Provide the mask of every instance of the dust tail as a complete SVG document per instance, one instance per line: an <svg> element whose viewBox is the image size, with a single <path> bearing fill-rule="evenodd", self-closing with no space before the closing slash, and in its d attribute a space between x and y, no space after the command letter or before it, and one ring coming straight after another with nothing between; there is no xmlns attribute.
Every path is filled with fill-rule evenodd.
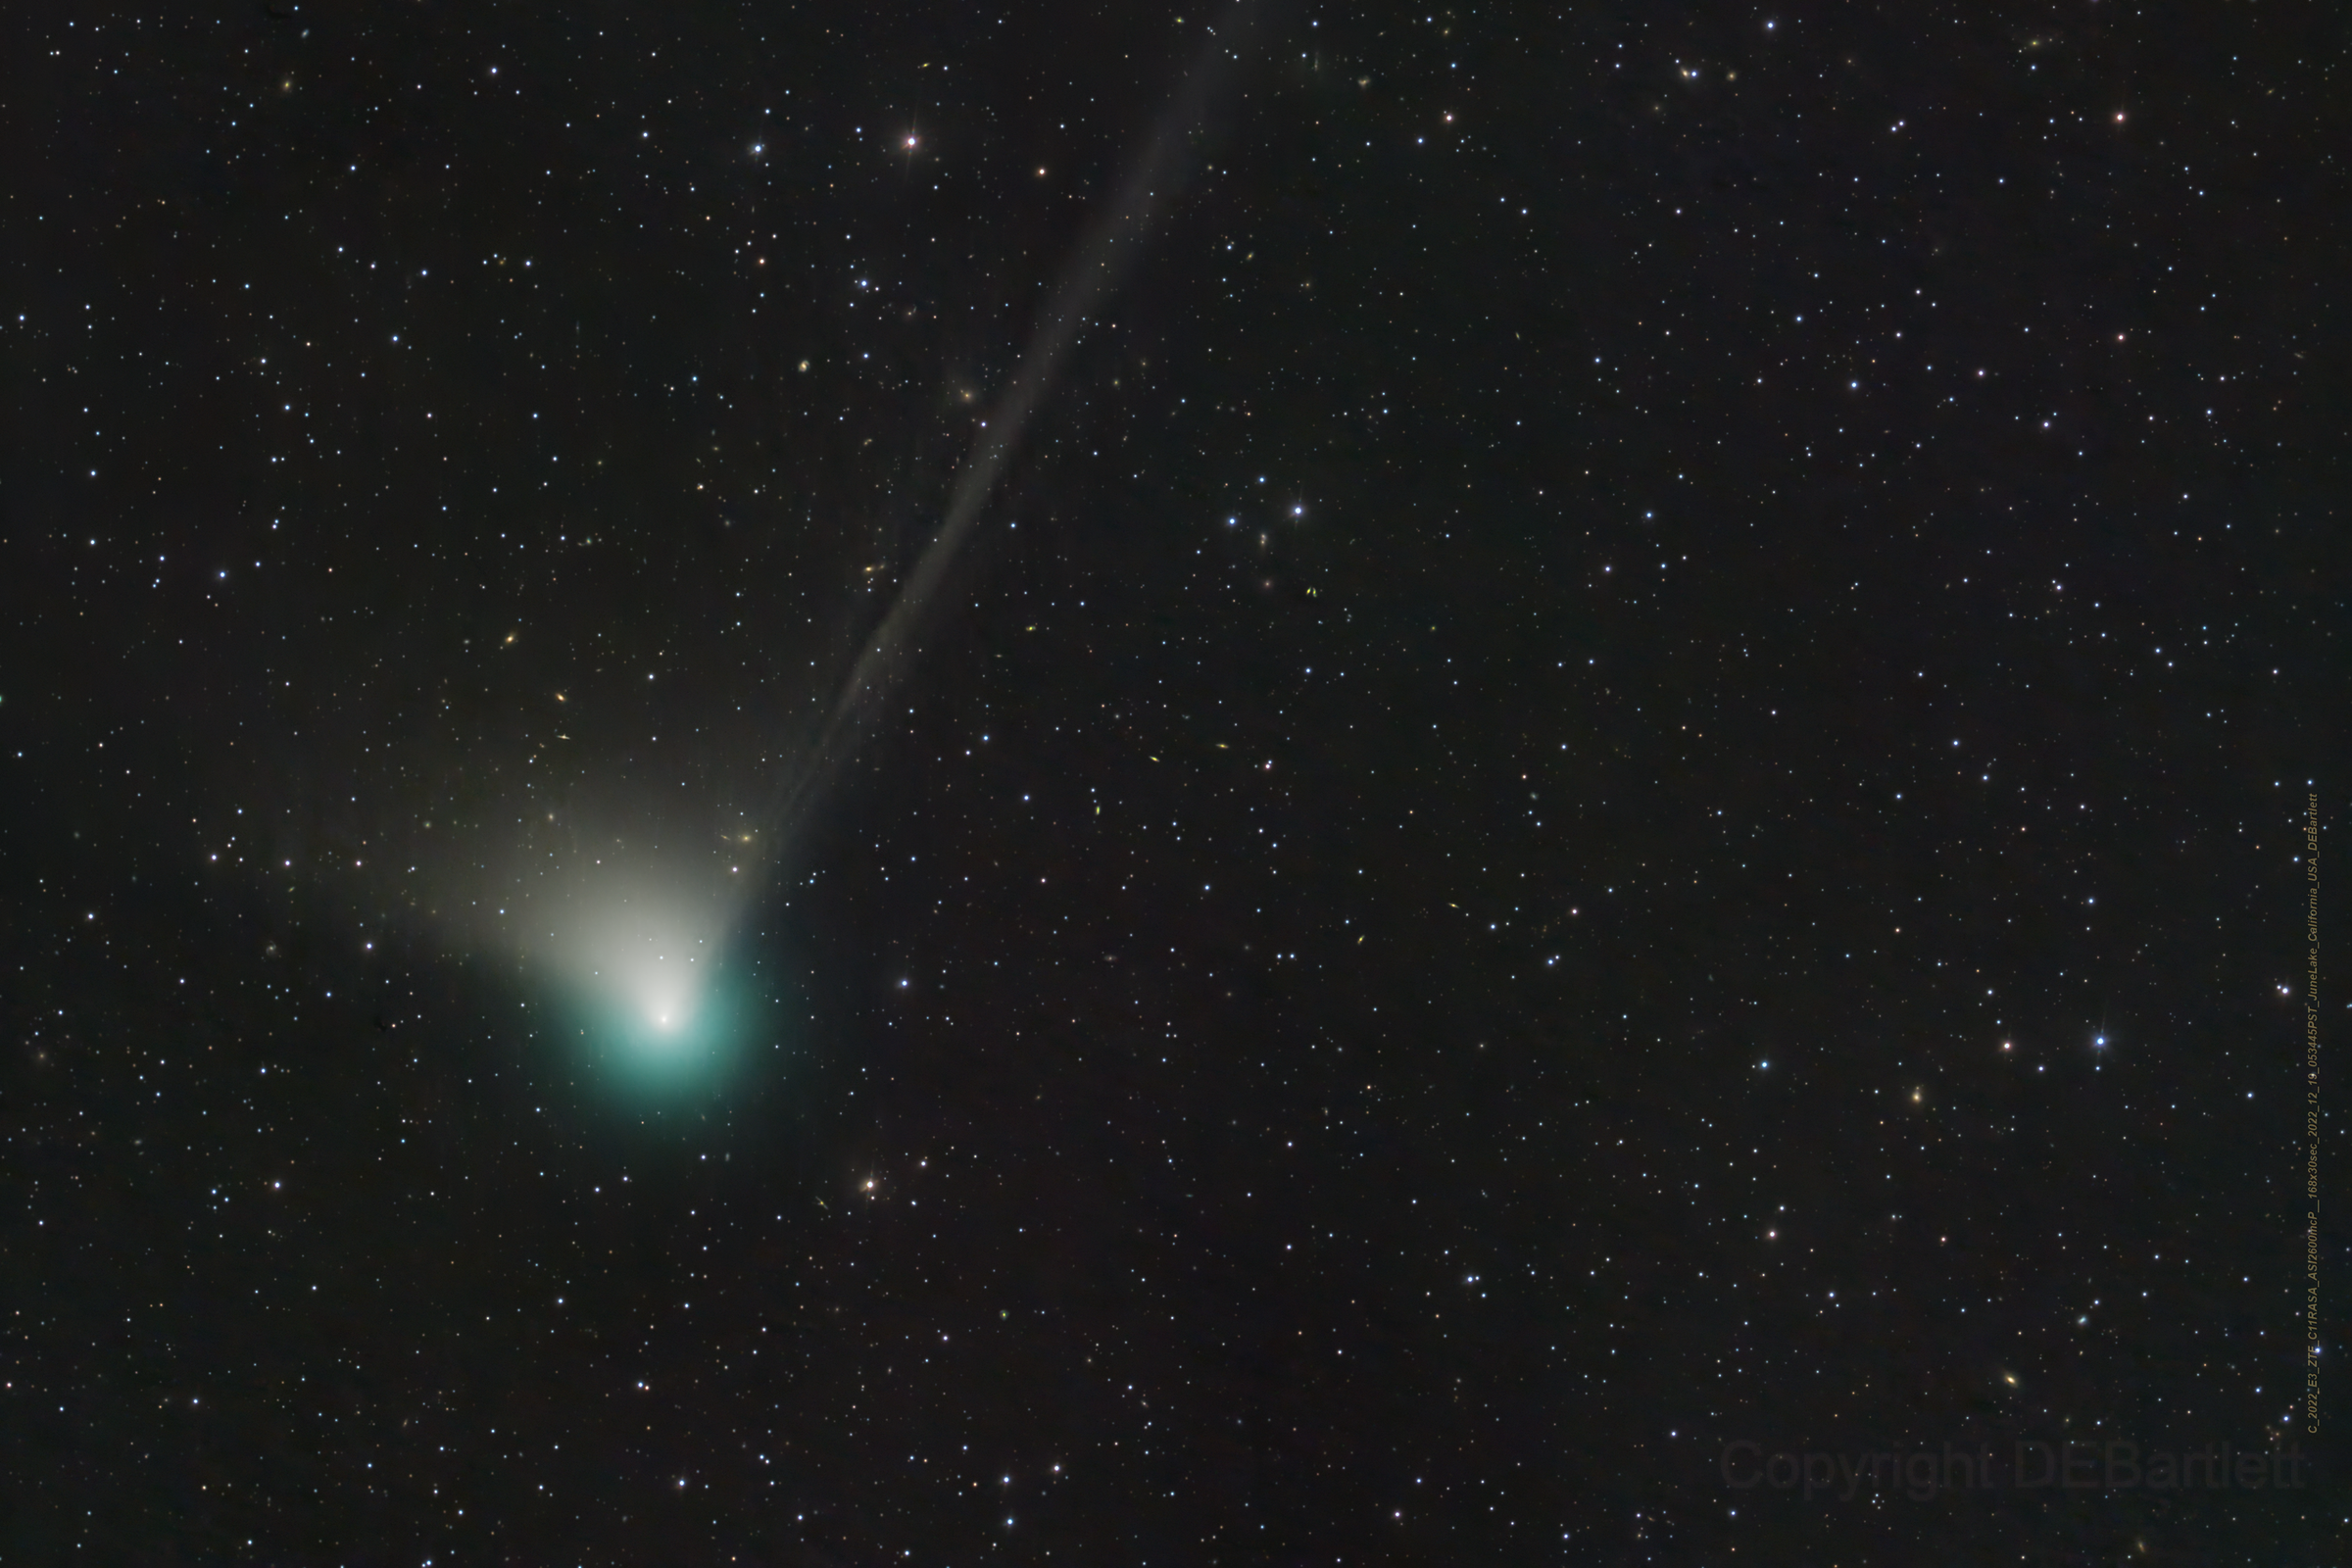
<svg viewBox="0 0 2352 1568"><path fill-rule="evenodd" d="M769 814L769 844L788 850L837 774L876 728L889 701L921 654L926 626L956 564L1028 427L1051 391L1076 338L1109 300L1159 216L1188 175L1188 147L1226 82L1237 73L1263 0L1234 0L1199 52L1107 210L1092 220L1000 399L989 413L981 437L956 473L942 522L858 658L799 771L788 779Z"/></svg>

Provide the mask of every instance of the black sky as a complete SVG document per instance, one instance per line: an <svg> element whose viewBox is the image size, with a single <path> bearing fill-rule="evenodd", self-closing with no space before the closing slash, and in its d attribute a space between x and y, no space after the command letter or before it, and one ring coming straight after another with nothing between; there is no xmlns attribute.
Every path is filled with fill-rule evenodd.
<svg viewBox="0 0 2352 1568"><path fill-rule="evenodd" d="M1269 10L718 6L424 4L22 11L9 24L0 464L0 1009L6 1021L2 1555L30 1563L2333 1563L2352 1531L2305 1408L2307 1021L2331 1022L2325 898L2312 1002L2305 826L2343 803L2346 23L2318 5ZM1151 239L1057 371L870 739L789 837L771 811L916 559L1050 298L1191 65L1224 73ZM722 1072L649 1086L593 1050L579 987L523 927L603 855L695 891L735 1005ZM2071 1441L2296 1456L2300 1489L2017 1486L2012 1460ZM2002 1479L1927 1497L1735 1485L1739 1443L1758 1453L1994 1452ZM2322 1341L2344 1247L2320 1229Z"/></svg>

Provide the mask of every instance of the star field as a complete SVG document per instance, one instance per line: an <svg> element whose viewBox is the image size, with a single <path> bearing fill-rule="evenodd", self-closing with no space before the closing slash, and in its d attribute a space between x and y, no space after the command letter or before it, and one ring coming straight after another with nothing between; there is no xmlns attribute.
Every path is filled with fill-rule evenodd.
<svg viewBox="0 0 2352 1568"><path fill-rule="evenodd" d="M2340 808L2343 637L2341 25L2315 8L1333 10L259 7L199 17L57 11L21 22L0 335L9 399L0 551L0 1017L7 1027L3 1555L30 1562L980 1564L2341 1561L2331 1428L2306 1404L2306 1344L2331 1345L2343 1250L2304 1175L2335 1113L2304 1043L2334 1025L2322 834ZM2227 1484L2053 1486L1736 1483L1734 1455L2069 1451L2214 1452ZM933 553L964 480L971 533Z"/></svg>

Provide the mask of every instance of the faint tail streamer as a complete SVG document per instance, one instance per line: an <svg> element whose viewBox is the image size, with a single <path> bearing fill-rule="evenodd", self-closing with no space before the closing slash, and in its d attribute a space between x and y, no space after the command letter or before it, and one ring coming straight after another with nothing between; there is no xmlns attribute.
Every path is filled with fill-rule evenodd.
<svg viewBox="0 0 2352 1568"><path fill-rule="evenodd" d="M1258 0L1235 0L1197 56L1109 208L1091 223L978 441L956 474L943 520L853 668L801 770L788 780L771 814L771 844L791 844L838 769L857 753L920 652L922 633L949 574L1078 335L1112 294L1161 211L1184 180L1185 149L1238 61L1258 8Z"/></svg>

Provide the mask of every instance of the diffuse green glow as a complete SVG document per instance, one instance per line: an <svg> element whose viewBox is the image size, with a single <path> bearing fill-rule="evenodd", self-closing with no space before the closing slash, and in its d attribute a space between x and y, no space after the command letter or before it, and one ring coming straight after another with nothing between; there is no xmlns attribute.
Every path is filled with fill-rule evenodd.
<svg viewBox="0 0 2352 1568"><path fill-rule="evenodd" d="M699 889L612 875L576 891L573 906L556 920L542 958L572 1000L569 1030L594 1076L637 1099L693 1094L716 1087L740 1058L762 1014L755 976L728 958L731 901L694 895Z"/></svg>
<svg viewBox="0 0 2352 1568"><path fill-rule="evenodd" d="M747 976L737 977L713 964L700 991L667 993L655 998L595 988L582 997L573 1030L590 1068L613 1086L637 1094L690 1094L718 1086L741 1056L761 1011Z"/></svg>

